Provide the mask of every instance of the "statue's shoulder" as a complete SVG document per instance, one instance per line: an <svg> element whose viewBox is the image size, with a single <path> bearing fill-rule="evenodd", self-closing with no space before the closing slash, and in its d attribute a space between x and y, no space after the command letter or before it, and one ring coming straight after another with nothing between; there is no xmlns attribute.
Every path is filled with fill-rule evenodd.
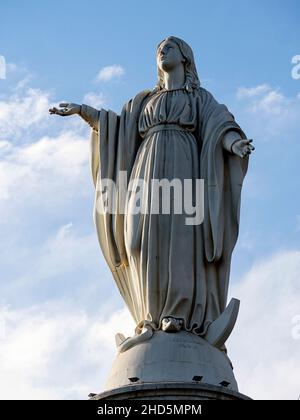
<svg viewBox="0 0 300 420"><path fill-rule="evenodd" d="M148 89L138 92L130 101L132 102L132 105L136 105L138 106L142 103L144 99L150 95L152 91Z"/></svg>
<svg viewBox="0 0 300 420"><path fill-rule="evenodd" d="M213 94L206 89L202 87L199 87L197 90L197 95L199 98L200 102L202 106L209 106L218 105L218 103L215 98Z"/></svg>
<svg viewBox="0 0 300 420"><path fill-rule="evenodd" d="M199 96L202 98L212 97L212 94L206 89L201 86L197 89L197 91Z"/></svg>
<svg viewBox="0 0 300 420"><path fill-rule="evenodd" d="M145 98L149 96L150 95L152 91L148 89L139 92L133 97L126 102L123 108L123 111L131 112L139 110Z"/></svg>
<svg viewBox="0 0 300 420"><path fill-rule="evenodd" d="M143 90L137 93L133 99L138 99L142 98L142 99L151 94L152 90L148 89L144 89L146 90Z"/></svg>

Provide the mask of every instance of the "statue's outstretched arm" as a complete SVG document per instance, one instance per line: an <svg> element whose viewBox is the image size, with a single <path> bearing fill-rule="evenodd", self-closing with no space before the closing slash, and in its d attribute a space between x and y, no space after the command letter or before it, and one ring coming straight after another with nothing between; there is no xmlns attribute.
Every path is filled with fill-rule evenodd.
<svg viewBox="0 0 300 420"><path fill-rule="evenodd" d="M93 129L97 131L98 127L99 111L92 107L85 105L81 105L73 103L60 103L58 108L54 107L49 110L50 114L54 114L62 116L78 115L82 117Z"/></svg>
<svg viewBox="0 0 300 420"><path fill-rule="evenodd" d="M247 139L242 139L238 132L234 131L235 130L230 130L224 135L223 140L223 148L229 152L237 155L242 158L246 156L251 154L251 152L255 149L253 145L251 144L252 142L252 138L251 140Z"/></svg>

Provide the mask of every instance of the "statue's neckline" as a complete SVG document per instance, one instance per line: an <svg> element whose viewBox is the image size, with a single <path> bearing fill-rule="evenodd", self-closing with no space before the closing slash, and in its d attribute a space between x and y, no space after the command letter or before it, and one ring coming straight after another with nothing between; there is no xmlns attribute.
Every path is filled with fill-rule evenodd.
<svg viewBox="0 0 300 420"><path fill-rule="evenodd" d="M160 94L172 92L181 91L186 92L186 88L184 87L180 87L182 88L168 89L163 89L159 90L156 94L160 95L158 94Z"/></svg>
<svg viewBox="0 0 300 420"><path fill-rule="evenodd" d="M169 92L182 90L186 90L185 87L179 87L181 88L167 89L161 89L160 92Z"/></svg>

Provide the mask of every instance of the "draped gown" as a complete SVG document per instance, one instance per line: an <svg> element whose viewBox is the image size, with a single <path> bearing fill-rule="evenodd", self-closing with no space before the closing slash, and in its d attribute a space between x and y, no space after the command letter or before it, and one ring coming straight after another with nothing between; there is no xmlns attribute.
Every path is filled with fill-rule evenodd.
<svg viewBox="0 0 300 420"><path fill-rule="evenodd" d="M95 210L94 215L98 238L104 257L112 273L118 288L137 325L137 334L147 324L154 329L161 328L163 317L173 317L182 320L184 330L203 335L210 323L222 313L226 305L231 257L238 235L241 190L248 164L248 158L242 159L229 152L230 144L225 151L223 141L228 130L237 132L239 137L247 138L226 106L218 103L210 93L202 88L189 92L183 89L141 92L125 104L120 115L106 109L96 110L86 105L82 106L81 116L92 126L91 151L91 166L95 190ZM166 179L171 181L175 178L181 181L188 179L204 179L204 220L202 224L186 225L186 213L176 214L173 200L169 214L135 211L137 201L142 200L150 208L157 198L150 181ZM102 195L103 179L109 178L117 184L113 200L118 203L124 195L124 188L119 186L119 174L123 171L127 172L131 187L126 195L125 210L111 214L105 207ZM145 180L142 195L137 179Z"/></svg>
<svg viewBox="0 0 300 420"><path fill-rule="evenodd" d="M151 186L151 180L176 179L182 181L200 178L199 157L197 141L194 135L197 121L197 109L194 97L184 89L161 91L150 97L143 108L138 121L139 132L143 140L140 146L131 175L131 179L142 179L146 181L142 196L146 200L147 214L133 213L139 188L135 183L129 198L125 226L125 244L140 306L139 311L142 315L142 319L152 323L159 328L164 317L172 317L183 320L184 329L200 328L203 320L206 297L204 272L201 273L203 251L201 247L201 225L186 225L186 213L175 214L173 205L170 209L170 214L151 214L151 204L158 198L154 196L156 191Z"/></svg>

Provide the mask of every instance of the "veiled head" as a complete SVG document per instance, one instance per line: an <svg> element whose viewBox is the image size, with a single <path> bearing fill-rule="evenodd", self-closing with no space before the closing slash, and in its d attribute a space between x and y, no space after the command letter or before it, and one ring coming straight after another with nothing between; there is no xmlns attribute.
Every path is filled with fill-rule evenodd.
<svg viewBox="0 0 300 420"><path fill-rule="evenodd" d="M170 71L179 65L183 64L185 71L185 88L189 91L199 88L200 84L195 64L193 52L190 46L184 41L174 36L170 36L160 42L157 48L156 58L157 60L158 77L157 88L159 90L164 88L164 72Z"/></svg>

